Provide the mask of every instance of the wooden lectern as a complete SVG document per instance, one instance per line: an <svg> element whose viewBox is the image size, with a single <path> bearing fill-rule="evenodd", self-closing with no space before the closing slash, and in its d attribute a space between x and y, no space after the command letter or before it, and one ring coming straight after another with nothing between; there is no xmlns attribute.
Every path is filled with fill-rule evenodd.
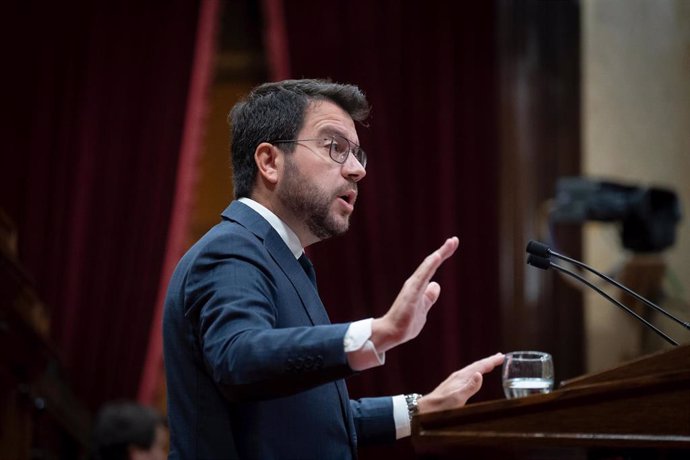
<svg viewBox="0 0 690 460"><path fill-rule="evenodd" d="M501 400L472 404L456 410L422 414L414 418L412 440L416 453L438 455L444 458L463 457L463 452L486 448L516 451L576 451L585 452L603 450L627 452L644 451L642 458L690 458L690 345L683 345L668 351L656 353L600 373L587 375L564 382L551 393L510 400ZM658 456L653 452L665 452Z"/></svg>

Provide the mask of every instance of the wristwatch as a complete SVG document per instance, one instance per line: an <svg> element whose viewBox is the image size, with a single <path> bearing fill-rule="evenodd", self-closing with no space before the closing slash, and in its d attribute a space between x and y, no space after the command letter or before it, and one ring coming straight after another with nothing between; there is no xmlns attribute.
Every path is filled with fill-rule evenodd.
<svg viewBox="0 0 690 460"><path fill-rule="evenodd" d="M405 395L405 399L407 404L409 419L412 420L413 416L417 414L419 409L418 406L418 400L423 396L420 394L413 393Z"/></svg>

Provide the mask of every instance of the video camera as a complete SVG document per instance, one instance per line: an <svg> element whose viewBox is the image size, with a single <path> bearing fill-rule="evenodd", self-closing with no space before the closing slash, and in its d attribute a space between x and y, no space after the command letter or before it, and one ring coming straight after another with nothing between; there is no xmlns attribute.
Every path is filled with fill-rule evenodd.
<svg viewBox="0 0 690 460"><path fill-rule="evenodd" d="M580 177L565 177L557 181L554 207L550 214L551 222L578 223L587 221L622 222L621 238L623 247L636 252L657 252L673 245L675 241L675 228L681 217L679 201L674 191L664 188L632 186Z"/></svg>

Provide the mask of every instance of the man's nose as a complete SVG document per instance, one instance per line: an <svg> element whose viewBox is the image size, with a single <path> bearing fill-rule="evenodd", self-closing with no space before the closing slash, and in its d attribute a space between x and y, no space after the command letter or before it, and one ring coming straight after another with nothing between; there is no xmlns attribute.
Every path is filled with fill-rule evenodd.
<svg viewBox="0 0 690 460"><path fill-rule="evenodd" d="M342 167L342 172L345 177L355 182L358 182L366 176L366 170L362 165L351 152Z"/></svg>

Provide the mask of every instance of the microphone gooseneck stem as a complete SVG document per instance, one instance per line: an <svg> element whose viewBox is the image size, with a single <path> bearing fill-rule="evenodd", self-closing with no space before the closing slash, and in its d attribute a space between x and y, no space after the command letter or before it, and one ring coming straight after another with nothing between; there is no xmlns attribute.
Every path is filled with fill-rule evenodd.
<svg viewBox="0 0 690 460"><path fill-rule="evenodd" d="M645 298L618 282L614 279L598 271L584 263L549 249L548 251L550 255L578 266L598 276L621 289L639 301L652 308L677 323L690 330L690 323L683 321L669 313L665 310L654 303Z"/></svg>
<svg viewBox="0 0 690 460"><path fill-rule="evenodd" d="M597 292L611 302L618 306L643 323L664 339L669 343L677 347L678 343L653 325L631 309L607 294L602 290L580 275L574 272L552 262L550 262L550 266L559 271L575 278L582 282Z"/></svg>

